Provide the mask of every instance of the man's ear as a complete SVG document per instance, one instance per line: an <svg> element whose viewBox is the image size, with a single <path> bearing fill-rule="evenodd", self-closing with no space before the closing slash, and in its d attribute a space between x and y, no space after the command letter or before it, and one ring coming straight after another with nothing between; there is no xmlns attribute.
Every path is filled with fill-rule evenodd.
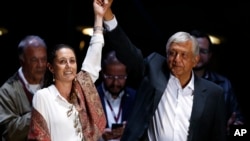
<svg viewBox="0 0 250 141"><path fill-rule="evenodd" d="M195 67L199 61L200 59L200 55L196 55L198 56L195 56L193 60L194 64L193 68L194 67Z"/></svg>

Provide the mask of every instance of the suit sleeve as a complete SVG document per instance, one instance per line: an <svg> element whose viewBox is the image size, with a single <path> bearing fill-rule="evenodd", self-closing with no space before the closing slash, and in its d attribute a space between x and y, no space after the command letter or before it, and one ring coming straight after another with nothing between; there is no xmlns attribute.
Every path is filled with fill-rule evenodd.
<svg viewBox="0 0 250 141"><path fill-rule="evenodd" d="M130 73L129 72L129 77L131 77L137 82L142 78L143 74L144 66L143 59L143 55L140 49L135 46L130 40L125 33L122 28L118 25L116 28L111 31L106 32L105 37L105 38L107 41L108 47L110 47L116 51L118 59L122 61L127 67Z"/></svg>

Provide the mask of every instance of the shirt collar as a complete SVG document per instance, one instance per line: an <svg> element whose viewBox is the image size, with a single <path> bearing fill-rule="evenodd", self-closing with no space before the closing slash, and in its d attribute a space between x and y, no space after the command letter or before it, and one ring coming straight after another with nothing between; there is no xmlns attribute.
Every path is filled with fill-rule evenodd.
<svg viewBox="0 0 250 141"><path fill-rule="evenodd" d="M114 99L113 97L112 99L112 94L107 90L105 88L103 83L100 85L102 85L102 89L106 98L110 101L113 101ZM125 90L121 91L116 99L121 99L125 92L123 91Z"/></svg>
<svg viewBox="0 0 250 141"><path fill-rule="evenodd" d="M191 78L189 82L188 83L185 88L182 89L191 89L189 90L194 91L194 73L192 70ZM177 78L173 75L170 73L170 79L174 79L172 80L176 83L178 83L178 86L181 87L180 83L178 78Z"/></svg>
<svg viewBox="0 0 250 141"><path fill-rule="evenodd" d="M18 70L18 74L23 82L24 82L24 84L27 89L28 90L32 93L34 94L37 90L41 89L42 85L43 84L36 84L32 85L34 84L29 84L25 77L24 76L22 69L22 68L21 66Z"/></svg>

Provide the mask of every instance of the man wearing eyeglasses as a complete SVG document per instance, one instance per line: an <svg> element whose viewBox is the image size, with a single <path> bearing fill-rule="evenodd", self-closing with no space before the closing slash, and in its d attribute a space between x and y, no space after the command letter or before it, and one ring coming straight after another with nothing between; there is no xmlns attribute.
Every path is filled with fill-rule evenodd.
<svg viewBox="0 0 250 141"><path fill-rule="evenodd" d="M209 68L210 62L212 58L212 44L208 34L200 30L193 30L189 33L195 37L196 37L200 50L200 59L196 66L194 67L194 71L197 76L204 78L217 84L221 86L224 90L224 96L226 104L228 124L227 122L227 130L230 135L230 127L233 126L239 126L244 124L245 119L241 112L237 99L237 98L233 90L233 88L229 79L214 71L213 71Z"/></svg>
<svg viewBox="0 0 250 141"><path fill-rule="evenodd" d="M127 67L121 62L117 59L115 51L109 51L106 55L102 62L102 82L97 87L102 103L106 116L107 121L107 125L105 131L101 140L108 141L118 141L122 135L129 113L132 109L134 101L136 90L131 87L128 86L126 82L127 82L127 73L128 75Z"/></svg>

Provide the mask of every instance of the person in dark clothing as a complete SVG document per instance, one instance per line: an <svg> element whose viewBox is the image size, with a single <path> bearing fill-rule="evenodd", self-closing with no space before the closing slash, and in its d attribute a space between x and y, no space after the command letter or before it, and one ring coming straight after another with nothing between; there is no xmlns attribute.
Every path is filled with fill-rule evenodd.
<svg viewBox="0 0 250 141"><path fill-rule="evenodd" d="M107 124L106 129L103 135L103 139L106 140L110 140L119 139L122 135L124 127L129 116L129 112L132 111L136 92L136 90L131 87L127 84L128 71L126 67L123 63L119 61L116 55L115 51L111 50L112 51L108 51L102 61L101 82L97 87L98 92L104 109L107 121ZM120 124L121 126L115 129L114 128L114 124Z"/></svg>
<svg viewBox="0 0 250 141"><path fill-rule="evenodd" d="M227 113L226 115L228 120L228 124L227 128L229 134L229 130L231 125L243 125L244 123L244 117L241 112L239 106L237 99L232 87L231 82L228 78L216 72L209 69L209 64L212 58L213 52L212 48L212 44L208 34L200 30L195 29L189 33L195 37L196 37L200 51L200 59L196 66L194 67L194 71L197 76L204 78L217 84L223 88L224 92L224 98L226 103L226 107Z"/></svg>

